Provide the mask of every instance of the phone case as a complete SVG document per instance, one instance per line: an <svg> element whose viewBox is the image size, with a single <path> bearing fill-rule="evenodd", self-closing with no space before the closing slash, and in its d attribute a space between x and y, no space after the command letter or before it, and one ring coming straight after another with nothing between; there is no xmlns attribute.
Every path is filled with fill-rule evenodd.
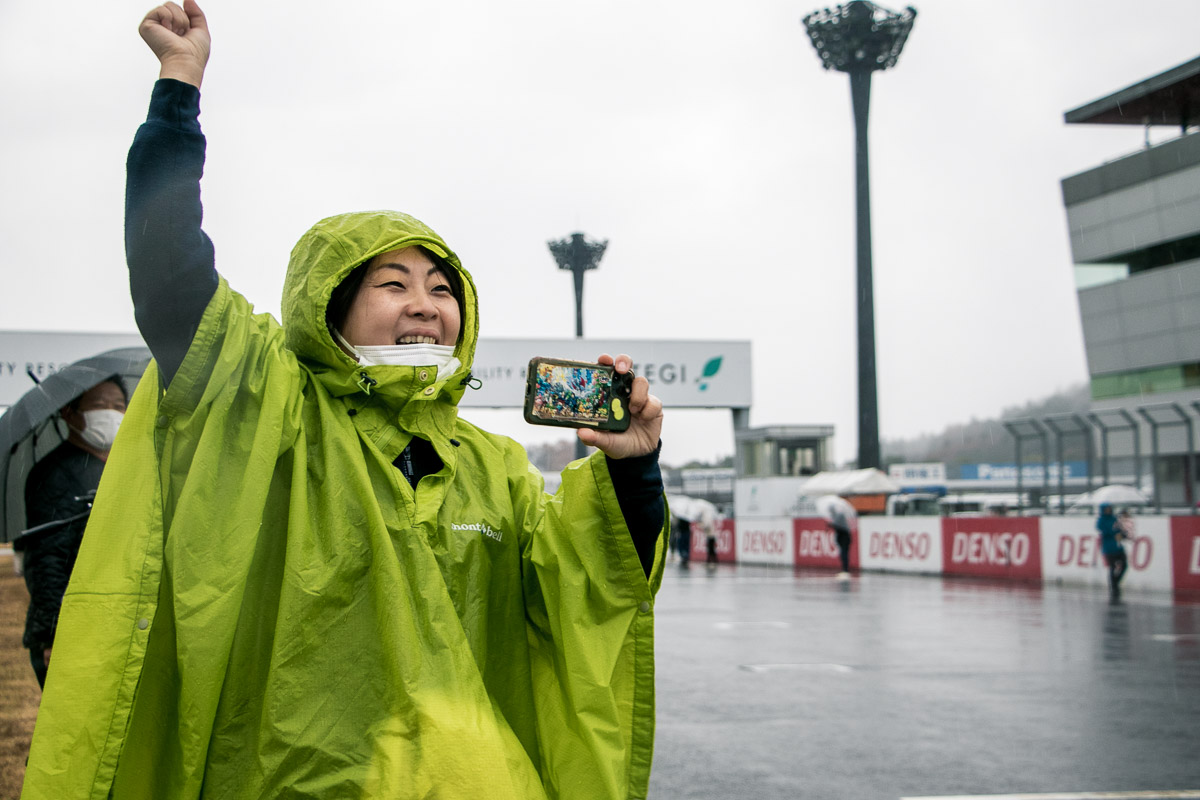
<svg viewBox="0 0 1200 800"><path fill-rule="evenodd" d="M628 429L630 421L628 403L632 387L633 373L616 374L614 367L594 363L539 357L534 357L528 364L524 408L525 420L531 424L578 428L584 427L619 432Z"/></svg>

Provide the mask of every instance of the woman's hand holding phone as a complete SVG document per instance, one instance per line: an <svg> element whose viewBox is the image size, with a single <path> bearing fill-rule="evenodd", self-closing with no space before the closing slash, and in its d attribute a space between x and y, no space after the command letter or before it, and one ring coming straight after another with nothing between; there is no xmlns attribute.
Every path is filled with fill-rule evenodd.
<svg viewBox="0 0 1200 800"><path fill-rule="evenodd" d="M618 459L649 454L657 448L660 439L663 417L663 409L661 401L649 392L649 385L646 377L638 376L633 379L631 395L629 399L630 424L628 429L620 433L584 428L577 430L578 438L589 446L596 447L611 458ZM626 354L620 354L614 359L610 354L601 354L597 360L599 364L613 365L618 374L628 373L632 367L632 358Z"/></svg>

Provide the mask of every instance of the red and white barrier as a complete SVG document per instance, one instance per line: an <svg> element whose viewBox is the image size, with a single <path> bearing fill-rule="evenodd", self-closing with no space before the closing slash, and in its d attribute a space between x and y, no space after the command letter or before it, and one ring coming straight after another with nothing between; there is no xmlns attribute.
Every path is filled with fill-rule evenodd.
<svg viewBox="0 0 1200 800"><path fill-rule="evenodd" d="M718 562L727 563L732 563L738 560L735 537L735 527L734 520L726 518L717 523L717 554ZM706 538L699 524L693 523L691 527L690 560L704 562L707 558L707 549Z"/></svg>
<svg viewBox="0 0 1200 800"><path fill-rule="evenodd" d="M1179 590L1200 592L1200 518L1194 517L1171 517L1171 547L1174 589Z"/></svg>
<svg viewBox="0 0 1200 800"><path fill-rule="evenodd" d="M942 533L944 562L942 571L946 574L985 577L997 577L1021 580L1036 580L1041 578L1039 519L1035 517L947 517L942 520Z"/></svg>
<svg viewBox="0 0 1200 800"><path fill-rule="evenodd" d="M1051 581L1104 585L1108 578L1093 518L1065 516L1025 517L865 517L859 518L851 546L851 567L872 570L987 577L1026 581ZM822 518L777 518L723 520L718 547L719 560L745 563L841 569L835 535ZM1122 586L1133 589L1200 592L1200 517L1158 517L1135 517L1135 533L1124 545L1130 565ZM693 532L692 559L705 557L704 538Z"/></svg>
<svg viewBox="0 0 1200 800"><path fill-rule="evenodd" d="M835 534L822 518L796 518L791 521L794 537L794 564L798 566L835 568L840 570L840 557ZM850 554L850 565L856 569L859 565L858 549L854 542L858 537L853 536Z"/></svg>
<svg viewBox="0 0 1200 800"><path fill-rule="evenodd" d="M1065 517L1045 517L1041 524L1041 534L1044 545L1041 576L1046 580L1104 585L1107 581L1107 568L1101 552L1093 520ZM1124 544L1129 567L1121 584L1127 588L1144 588L1170 591L1173 587L1172 579L1170 517L1143 517L1135 520L1135 534Z"/></svg>

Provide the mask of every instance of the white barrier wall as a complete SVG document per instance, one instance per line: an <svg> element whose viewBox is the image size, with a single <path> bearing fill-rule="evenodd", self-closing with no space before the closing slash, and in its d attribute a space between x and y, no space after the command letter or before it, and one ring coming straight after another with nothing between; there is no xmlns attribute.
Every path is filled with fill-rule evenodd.
<svg viewBox="0 0 1200 800"><path fill-rule="evenodd" d="M1102 586L1107 584L1107 569L1101 553L1094 518L1066 516L1024 517L898 517L866 516L859 519L850 552L851 567L872 570L985 577L1027 581L1051 581ZM1200 516L1172 517L1148 516L1134 518L1135 534L1125 546L1129 567L1122 584L1125 588L1200 593ZM734 551L740 563L840 569L834 535L823 519L812 517L775 516L726 520L721 542L721 561L730 560Z"/></svg>
<svg viewBox="0 0 1200 800"><path fill-rule="evenodd" d="M1101 552L1094 519L1069 517L1045 517L1041 519L1042 557L1042 576L1044 580L1060 580L1064 582L1107 585L1108 570ZM1125 545L1129 567L1122 581L1122 588L1135 589L1139 588L1168 591L1173 587L1170 517L1139 517L1134 520L1135 534Z"/></svg>
<svg viewBox="0 0 1200 800"><path fill-rule="evenodd" d="M738 563L757 564L793 565L794 548L793 543L793 520L789 517L778 517L744 520L738 519L736 525L736 548Z"/></svg>
<svg viewBox="0 0 1200 800"><path fill-rule="evenodd" d="M943 571L942 530L942 519L938 517L864 517L859 520L858 554L861 568L868 569L936 574Z"/></svg>

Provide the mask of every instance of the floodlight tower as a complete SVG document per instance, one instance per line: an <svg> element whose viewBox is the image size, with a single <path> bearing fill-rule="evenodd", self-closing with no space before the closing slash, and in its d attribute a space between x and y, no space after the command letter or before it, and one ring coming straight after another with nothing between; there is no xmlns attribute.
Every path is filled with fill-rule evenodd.
<svg viewBox="0 0 1200 800"><path fill-rule="evenodd" d="M865 0L853 0L844 5L812 12L802 20L825 69L847 72L850 78L855 127L856 157L857 281L859 468L881 467L879 437L876 376L868 153L868 120L871 73L894 66L910 32L917 13L911 5L898 14Z"/></svg>
<svg viewBox="0 0 1200 800"><path fill-rule="evenodd" d="M582 232L574 232L566 239L547 241L548 246L560 269L573 272L576 307L576 338L583 338L582 300L583 296L583 281L585 272L596 269L606 249L608 241L596 242L588 242ZM575 455L577 459L587 456L587 446L577 439L575 443Z"/></svg>
<svg viewBox="0 0 1200 800"><path fill-rule="evenodd" d="M560 269L573 272L576 304L576 338L583 338L582 305L584 272L597 268L608 244L607 240L600 242L587 242L583 233L577 232L570 235L569 239L553 240L546 242Z"/></svg>

